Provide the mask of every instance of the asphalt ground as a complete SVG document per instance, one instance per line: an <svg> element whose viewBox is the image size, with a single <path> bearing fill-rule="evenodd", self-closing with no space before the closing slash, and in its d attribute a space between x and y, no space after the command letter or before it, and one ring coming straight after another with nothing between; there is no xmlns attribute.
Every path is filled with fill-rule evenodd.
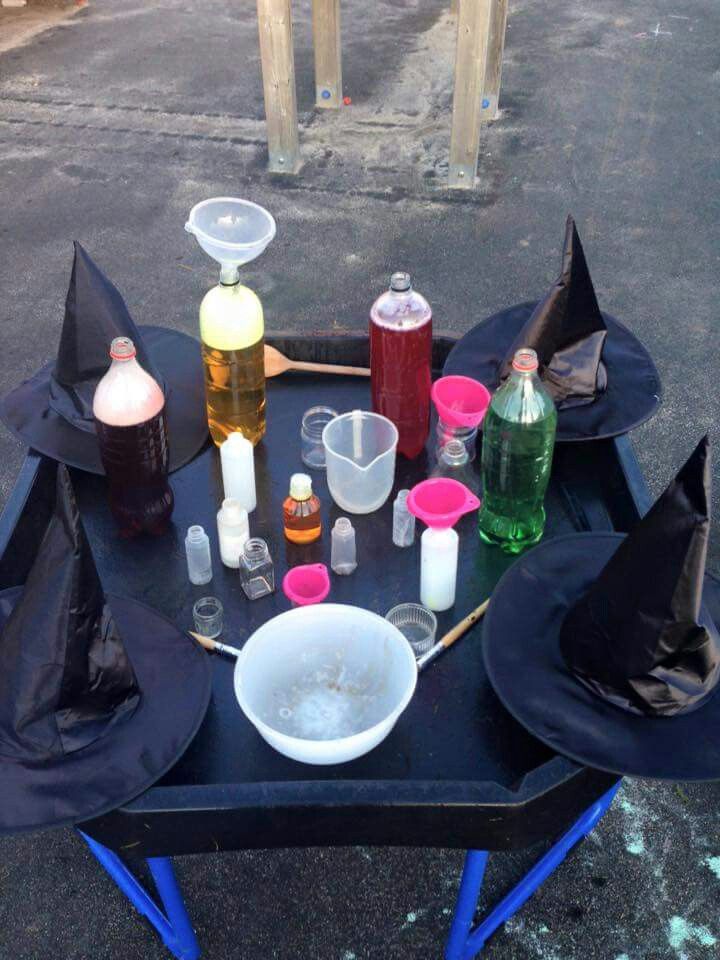
<svg viewBox="0 0 720 960"><path fill-rule="evenodd" d="M719 7L711 0L637 3L521 0L511 4L500 118L484 131L475 192L446 192L454 24L440 0L393 0L343 5L344 86L353 103L336 114L315 111L308 1L293 3L303 171L294 181L268 175L254 4L215 0L198 3L98 0L62 24L0 54L0 389L7 389L55 355L74 237L81 240L123 292L136 319L196 332L198 301L215 278L212 266L181 228L192 204L210 195L240 194L267 206L278 219L277 239L243 274L263 300L270 330L364 330L369 305L395 268L408 269L433 306L436 327L459 333L504 305L540 296L557 271L565 215L575 215L602 306L633 329L651 351L664 381L663 408L631 438L653 492L657 494L706 429L716 438L715 344L718 263ZM606 820L484 950L490 960L708 960L720 953L720 786L627 783ZM440 958L463 859L453 850L313 849L182 858L176 865L207 960ZM167 954L69 830L0 840L0 957L150 960ZM531 863L538 850L492 858L483 904L492 903ZM23 458L22 448L3 428L0 432L0 497L5 501ZM713 535L710 561L717 570L720 540ZM13 29L3 11L0 32Z"/></svg>

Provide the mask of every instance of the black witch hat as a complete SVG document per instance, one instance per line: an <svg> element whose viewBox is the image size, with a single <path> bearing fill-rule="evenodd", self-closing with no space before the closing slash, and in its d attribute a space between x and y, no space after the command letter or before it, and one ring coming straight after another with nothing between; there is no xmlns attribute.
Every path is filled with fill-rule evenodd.
<svg viewBox="0 0 720 960"><path fill-rule="evenodd" d="M484 649L489 678L507 709L533 734L558 751L589 766L623 774L666 779L704 780L720 778L720 696L716 696L720 674L720 636L709 606L717 616L720 592L705 572L709 522L709 444L706 436L663 494L627 537L617 534L578 534L551 540L523 556L501 579L486 615Z"/></svg>
<svg viewBox="0 0 720 960"><path fill-rule="evenodd" d="M152 784L179 758L202 721L209 698L209 674L206 658L195 642L145 605L104 595L65 465L58 466L55 508L24 587L0 591L0 832L82 821L122 805Z"/></svg>
<svg viewBox="0 0 720 960"><path fill-rule="evenodd" d="M661 388L656 368L642 345L621 323L600 310L575 222L568 215L563 250L561 273L541 302L517 305L492 316L471 330L457 343L446 360L444 375L461 374L475 378L494 390L509 376L512 359L517 349L530 346L539 354L541 377L558 407L557 440L579 440L613 436L627 431L652 416L659 402Z"/></svg>
<svg viewBox="0 0 720 960"><path fill-rule="evenodd" d="M93 473L103 473L92 408L95 388L109 366L109 346L114 337L123 336L133 339L139 363L159 384L165 393L171 471L189 462L204 445L208 435L204 397L204 383L201 357L198 342L180 332L158 327L137 328L120 293L77 241L74 246L74 259L57 358L8 394L0 403L0 415L8 427L29 446L57 460Z"/></svg>

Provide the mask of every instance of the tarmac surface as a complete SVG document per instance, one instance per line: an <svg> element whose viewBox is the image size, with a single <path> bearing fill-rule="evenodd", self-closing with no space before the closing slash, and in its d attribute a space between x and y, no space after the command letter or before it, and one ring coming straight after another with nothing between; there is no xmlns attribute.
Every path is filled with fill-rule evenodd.
<svg viewBox="0 0 720 960"><path fill-rule="evenodd" d="M706 429L717 438L718 402L712 337L718 332L716 287L720 261L718 180L720 7L712 0L639 0L631 5L615 0L511 3L499 120L484 130L475 192L445 191L455 25L441 0L376 0L371 4L343 4L344 91L353 103L337 113L314 110L309 0L293 3L303 171L295 180L267 175L263 104L254 3L97 0L64 23L0 55L0 325L0 390L6 390L55 355L71 259L71 240L77 237L121 289L137 321L196 331L198 302L215 277L211 263L182 229L188 210L198 199L225 194L246 196L268 207L278 219L277 239L243 276L262 298L270 330L364 330L369 306L393 269L406 268L433 305L437 328L460 333L496 309L540 295L557 273L565 215L575 215L601 304L635 331L653 354L664 382L664 404L653 420L633 433L633 442L653 492L657 495ZM707 960L720 954L720 785L659 785L628 781L603 823L484 950L488 960ZM384 960L441 957L463 859L459 852L430 850L314 849L182 858L176 867L207 960ZM0 839L0 957L18 960L157 960L168 955L70 830ZM482 905L492 904L532 862L537 850L492 857ZM0 429L0 503L6 500L24 455L19 443ZM712 565L718 567L720 540L713 536ZM13 27L3 10L0 31Z"/></svg>

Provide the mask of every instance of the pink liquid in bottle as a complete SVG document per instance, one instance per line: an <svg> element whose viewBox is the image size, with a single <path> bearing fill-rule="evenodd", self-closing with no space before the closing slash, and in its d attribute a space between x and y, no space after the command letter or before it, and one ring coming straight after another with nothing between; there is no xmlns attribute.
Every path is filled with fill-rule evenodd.
<svg viewBox="0 0 720 960"><path fill-rule="evenodd" d="M373 410L389 418L396 426L399 432L398 451L409 459L418 456L425 446L429 428L432 344L432 314L428 302L411 287L408 273L394 273L391 278L390 290L381 295L372 306L370 316L370 353L371 383Z"/></svg>
<svg viewBox="0 0 720 960"><path fill-rule="evenodd" d="M167 479L169 459L164 395L159 385L136 361L134 344L127 336L113 339L110 349L111 366L98 385L94 396L93 407L102 461L108 478L110 507L122 536L131 537L143 532L159 534L165 530L172 514L174 503L173 493Z"/></svg>

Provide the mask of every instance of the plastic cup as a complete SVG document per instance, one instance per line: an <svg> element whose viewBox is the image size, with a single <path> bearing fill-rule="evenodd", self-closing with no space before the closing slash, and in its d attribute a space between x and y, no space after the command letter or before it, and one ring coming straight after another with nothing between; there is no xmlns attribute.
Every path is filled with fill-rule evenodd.
<svg viewBox="0 0 720 960"><path fill-rule="evenodd" d="M305 465L313 469L325 469L325 450L322 439L324 428L331 420L338 416L337 411L325 406L316 406L307 410L303 416L301 426L301 457Z"/></svg>
<svg viewBox="0 0 720 960"><path fill-rule="evenodd" d="M355 514L365 514L373 512L383 505L389 496L393 486L398 438L397 428L390 420L378 414L358 410L335 417L324 429L323 433L328 487L335 503L344 511Z"/></svg>
<svg viewBox="0 0 720 960"><path fill-rule="evenodd" d="M407 602L395 606L384 616L388 621L398 628L408 641L417 657L427 652L434 645L437 628L437 618L433 612L421 604L411 602Z"/></svg>
<svg viewBox="0 0 720 960"><path fill-rule="evenodd" d="M221 635L223 624L223 605L216 597L206 597L197 601L193 607L193 616L196 632L203 636L213 639Z"/></svg>

